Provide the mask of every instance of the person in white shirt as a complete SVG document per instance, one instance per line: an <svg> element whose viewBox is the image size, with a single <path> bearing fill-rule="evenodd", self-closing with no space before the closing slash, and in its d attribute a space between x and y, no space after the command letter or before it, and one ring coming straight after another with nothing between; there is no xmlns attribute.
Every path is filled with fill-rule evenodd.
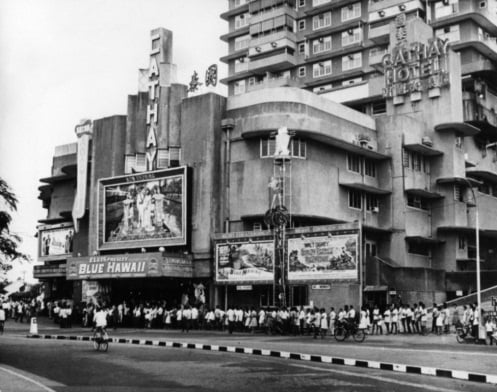
<svg viewBox="0 0 497 392"><path fill-rule="evenodd" d="M190 328L191 330L192 315L192 311L190 307L190 306L187 305L183 310L182 321L183 319L182 328L182 332L190 333L189 332Z"/></svg>
<svg viewBox="0 0 497 392"><path fill-rule="evenodd" d="M194 329L199 329L199 312L197 307L193 306L191 309L191 313L192 327Z"/></svg>
<svg viewBox="0 0 497 392"><path fill-rule="evenodd" d="M235 311L231 308L230 308L226 311L226 315L228 323L228 328L229 334L232 334L234 329L235 323Z"/></svg>
<svg viewBox="0 0 497 392"><path fill-rule="evenodd" d="M0 334L3 334L4 330L4 325L6 318L6 314L4 309L1 303L0 304Z"/></svg>
<svg viewBox="0 0 497 392"><path fill-rule="evenodd" d="M93 321L96 329L96 332L101 334L103 335L107 334L106 328L107 324L107 313L103 308L99 308L95 314L94 315Z"/></svg>

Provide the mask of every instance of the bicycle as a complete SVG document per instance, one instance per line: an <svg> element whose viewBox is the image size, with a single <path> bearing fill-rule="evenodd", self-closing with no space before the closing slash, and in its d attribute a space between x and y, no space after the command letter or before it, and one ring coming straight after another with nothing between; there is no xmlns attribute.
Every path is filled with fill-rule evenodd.
<svg viewBox="0 0 497 392"><path fill-rule="evenodd" d="M98 327L95 331L93 337L93 345L95 350L98 351L102 351L107 352L109 345L110 338L104 328Z"/></svg>
<svg viewBox="0 0 497 392"><path fill-rule="evenodd" d="M348 336L353 336L354 341L359 342L364 342L366 335L365 330L357 328L358 325L352 324L346 323L340 323L337 327L336 325L334 336L337 341L344 341Z"/></svg>
<svg viewBox="0 0 497 392"><path fill-rule="evenodd" d="M458 343L472 342L477 343L478 343L479 339L475 338L472 334L472 330L470 325L460 325L456 327L456 339Z"/></svg>

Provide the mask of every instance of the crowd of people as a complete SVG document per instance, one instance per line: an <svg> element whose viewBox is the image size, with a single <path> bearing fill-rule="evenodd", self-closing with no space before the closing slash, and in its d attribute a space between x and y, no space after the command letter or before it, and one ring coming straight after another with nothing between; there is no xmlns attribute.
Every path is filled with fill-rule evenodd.
<svg viewBox="0 0 497 392"><path fill-rule="evenodd" d="M423 335L430 333L440 335L453 332L460 327L466 327L473 336L477 335L480 322L476 304L461 306L450 306L446 304L433 304L429 309L421 302L412 305L404 304L392 304L382 308L376 305L370 307L366 306L356 310L352 304L336 309L332 306L329 310L309 306L297 307L260 307L229 307L223 310L220 306L210 308L203 304L168 307L166 301L156 301L132 303L124 301L111 305L75 304L71 301L48 301L44 304L33 300L29 302L21 301L7 301L2 304L6 317L21 322L40 311L46 311L47 315L62 327L70 328L74 324L94 328L97 310L105 313L107 326L115 329L123 327L164 329L179 329L184 332L201 329L226 331L230 334L240 332L291 335L309 335L315 338L334 335L336 327L341 324L351 325L371 335L419 334ZM493 344L497 335L495 315L482 313L482 317L489 343Z"/></svg>

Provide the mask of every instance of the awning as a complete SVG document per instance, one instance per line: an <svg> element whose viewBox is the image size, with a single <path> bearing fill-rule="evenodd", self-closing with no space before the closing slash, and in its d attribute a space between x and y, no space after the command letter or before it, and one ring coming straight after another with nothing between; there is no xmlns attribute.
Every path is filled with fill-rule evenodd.
<svg viewBox="0 0 497 392"><path fill-rule="evenodd" d="M472 178L464 177L459 177L453 176L455 177L446 177L438 178L436 181L437 184L455 184L467 186L470 184L473 186L477 186L482 184L481 182Z"/></svg>
<svg viewBox="0 0 497 392"><path fill-rule="evenodd" d="M388 286L384 285L367 285L369 286L365 286L363 291L366 292L373 292L384 291L388 291Z"/></svg>
<svg viewBox="0 0 497 392"><path fill-rule="evenodd" d="M371 194L380 195L388 195L392 192L381 188L368 185L361 183L339 183L339 185L348 188L360 191L363 191Z"/></svg>
<svg viewBox="0 0 497 392"><path fill-rule="evenodd" d="M427 199L436 199L443 198L444 196L436 192L431 191L419 188L414 188L410 189L406 189L406 194L421 197Z"/></svg>
<svg viewBox="0 0 497 392"><path fill-rule="evenodd" d="M444 242L444 241L434 238L422 236L406 236L405 239L407 242L414 243L420 243L428 245L438 245Z"/></svg>
<svg viewBox="0 0 497 392"><path fill-rule="evenodd" d="M431 157L443 155L443 152L441 151L425 145L420 142L420 143L405 144L403 147L407 150L419 153L420 154Z"/></svg>
<svg viewBox="0 0 497 392"><path fill-rule="evenodd" d="M467 123L461 122L454 122L450 123L445 123L439 124L435 126L435 131L442 132L447 131L451 131L456 132L465 136L473 136L479 133L481 131L476 127Z"/></svg>

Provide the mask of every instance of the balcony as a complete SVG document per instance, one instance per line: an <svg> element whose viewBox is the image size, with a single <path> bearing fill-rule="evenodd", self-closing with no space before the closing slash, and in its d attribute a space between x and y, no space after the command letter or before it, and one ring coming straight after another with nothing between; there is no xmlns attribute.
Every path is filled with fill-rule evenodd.
<svg viewBox="0 0 497 392"><path fill-rule="evenodd" d="M452 25L456 23L470 19L488 31L493 34L497 34L497 13L492 13L489 8L490 1L486 1L486 7L480 7L480 1L460 1L456 4L450 4L440 10L439 13L434 13L434 18L432 22L432 26L434 29L448 25Z"/></svg>
<svg viewBox="0 0 497 392"><path fill-rule="evenodd" d="M283 87L299 87L299 82L297 79L289 77L271 78L265 77L263 80L247 86L247 92L270 88Z"/></svg>
<svg viewBox="0 0 497 392"><path fill-rule="evenodd" d="M295 43L297 39L295 33L290 31L286 30L285 31L281 31L255 38L250 39L250 47L255 47L270 43L280 41L278 40L286 39Z"/></svg>
<svg viewBox="0 0 497 392"><path fill-rule="evenodd" d="M275 8L268 12L264 12L252 15L251 18L250 23L253 24L259 23L270 19L278 17L278 16L287 15L295 19L297 18L297 14L296 10L286 5L276 8Z"/></svg>
<svg viewBox="0 0 497 392"><path fill-rule="evenodd" d="M290 48L294 51L296 50L296 46L295 42L285 37L275 40L257 45L251 42L249 50L249 57L259 56L261 55L268 54L273 51L280 51L281 53L282 48Z"/></svg>
<svg viewBox="0 0 497 392"><path fill-rule="evenodd" d="M249 71L260 74L267 72L271 72L285 70L289 68L294 67L297 63L295 56L288 53L281 53L259 59L254 60L249 62Z"/></svg>
<svg viewBox="0 0 497 392"><path fill-rule="evenodd" d="M389 24L385 24L377 27L371 27L371 24L369 28L368 38L372 41L377 44L384 44L389 42L390 28Z"/></svg>
<svg viewBox="0 0 497 392"><path fill-rule="evenodd" d="M486 149L486 156L484 157L477 163L472 167L466 169L467 175L478 180L481 180L486 182L497 183L497 154L495 150L494 151L495 147L491 148L490 147Z"/></svg>
<svg viewBox="0 0 497 392"><path fill-rule="evenodd" d="M495 110L491 108L490 109L478 103L473 94L467 93L463 97L463 115L464 121L469 123L480 129L481 136L491 142L497 141L497 114Z"/></svg>

